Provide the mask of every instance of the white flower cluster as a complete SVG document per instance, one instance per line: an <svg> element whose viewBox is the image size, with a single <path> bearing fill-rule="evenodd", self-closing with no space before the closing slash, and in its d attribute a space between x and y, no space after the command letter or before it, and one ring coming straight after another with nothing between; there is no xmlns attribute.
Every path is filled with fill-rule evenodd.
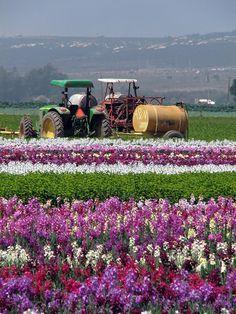
<svg viewBox="0 0 236 314"><path fill-rule="evenodd" d="M227 250L228 246L227 242L218 242L216 246L217 252L227 253Z"/></svg>
<svg viewBox="0 0 236 314"><path fill-rule="evenodd" d="M44 248L44 255L45 259L47 259L49 261L53 258L55 257L53 250L52 250L50 245L45 245Z"/></svg>
<svg viewBox="0 0 236 314"><path fill-rule="evenodd" d="M103 246L101 245L97 245L96 248L96 250L89 250L87 254L86 255L86 261L85 266L92 265L90 266L95 267L100 259L102 260L108 265L112 262L113 258L113 256L111 252L106 253L108 254L103 253Z"/></svg>
<svg viewBox="0 0 236 314"><path fill-rule="evenodd" d="M216 263L216 259L215 254L211 253L209 256L209 264L214 266Z"/></svg>
<svg viewBox="0 0 236 314"><path fill-rule="evenodd" d="M143 138L128 140L124 140L120 138L114 139L105 138L105 139L90 138L70 139L66 138L46 139L32 139L29 141L22 139L14 138L16 139L8 139L0 137L0 146L23 147L21 146L41 147L53 149L51 148L56 147L60 147L64 149L68 148L72 148L76 146L92 146L96 145L109 146L123 147L134 146L153 146L159 148L171 147L174 148L183 148L191 146L196 147L213 147L218 148L223 147L227 147L231 148L236 145L236 141L222 140L224 141L217 140L209 142L201 140L190 140L186 141L182 139L174 140L173 139L165 140L161 138L149 138L147 139Z"/></svg>
<svg viewBox="0 0 236 314"><path fill-rule="evenodd" d="M111 252L106 253L108 254L103 254L101 257L101 259L107 264L105 265L109 265L113 260L113 256Z"/></svg>
<svg viewBox="0 0 236 314"><path fill-rule="evenodd" d="M221 270L220 268L221 273L226 273L227 267L226 269L226 265L224 261L221 261Z"/></svg>
<svg viewBox="0 0 236 314"><path fill-rule="evenodd" d="M198 261L204 256L204 252L206 245L205 241L201 241L197 239L192 243L191 251L192 257L197 261Z"/></svg>
<svg viewBox="0 0 236 314"><path fill-rule="evenodd" d="M79 266L81 263L81 258L83 257L82 248L78 246L78 244L75 240L73 243L72 241L71 247L72 245L73 258L69 256L66 257L66 260L72 269L75 266Z"/></svg>
<svg viewBox="0 0 236 314"><path fill-rule="evenodd" d="M86 266L90 265L94 267L96 266L98 262L101 257L103 250L103 246L101 245L97 245L96 250L97 251L93 250L89 250L87 254L86 255L86 261L85 266L88 267Z"/></svg>
<svg viewBox="0 0 236 314"><path fill-rule="evenodd" d="M77 165L68 163L61 165L51 164L44 164L38 163L34 164L30 162L10 162L7 164L0 164L0 173L7 173L12 174L25 175L29 173L33 173L37 172L42 173L78 173L101 173L122 174L135 173L133 174L144 173L166 174L168 175L186 173L209 173L232 172L236 172L236 165L218 165L210 164L204 165L184 166L170 165L172 164L162 165L156 165L151 163L146 165L141 162L135 163L137 164L127 165L120 163L114 164L116 165L102 164L98 165L94 164L88 165L87 164L81 165Z"/></svg>
<svg viewBox="0 0 236 314"><path fill-rule="evenodd" d="M205 257L205 249L206 245L205 241L194 240L191 250L191 254L193 258L197 263L196 271L199 272L200 272L208 267L208 265L215 265L216 263L216 259L215 255L211 253L209 257L209 262Z"/></svg>
<svg viewBox="0 0 236 314"><path fill-rule="evenodd" d="M179 269L181 269L183 265L186 260L190 260L189 247L187 246L185 246L181 249L176 249L168 251L167 253L169 260L175 262L175 263Z"/></svg>
<svg viewBox="0 0 236 314"><path fill-rule="evenodd" d="M78 263L76 264L79 264L79 259L83 256L82 252L82 248L78 246L78 244L76 241L71 244L72 246L74 260Z"/></svg>
<svg viewBox="0 0 236 314"><path fill-rule="evenodd" d="M136 247L135 244L135 240L132 236L129 240L129 246L130 250L134 253L137 253L138 249L137 245Z"/></svg>
<svg viewBox="0 0 236 314"><path fill-rule="evenodd" d="M160 261L160 246L156 245L154 251L154 256L159 263Z"/></svg>
<svg viewBox="0 0 236 314"><path fill-rule="evenodd" d="M9 246L7 250L0 250L0 265L3 266L13 266L11 265L20 266L24 266L29 260L30 262L30 257L26 251L20 245L16 244L15 246Z"/></svg>

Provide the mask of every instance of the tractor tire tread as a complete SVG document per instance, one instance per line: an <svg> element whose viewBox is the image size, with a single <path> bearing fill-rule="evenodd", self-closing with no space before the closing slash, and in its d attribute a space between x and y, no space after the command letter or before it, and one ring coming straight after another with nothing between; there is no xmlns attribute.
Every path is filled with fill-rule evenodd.
<svg viewBox="0 0 236 314"><path fill-rule="evenodd" d="M43 117L42 124L43 126L43 122L45 118L49 118L53 121L55 128L55 137L64 137L64 126L62 118L57 112L53 111L50 112L49 112ZM42 129L41 131L41 136L42 134Z"/></svg>
<svg viewBox="0 0 236 314"><path fill-rule="evenodd" d="M110 137L112 134L112 129L110 125L109 120L107 118L103 118L105 119L102 119L101 128L102 137Z"/></svg>
<svg viewBox="0 0 236 314"><path fill-rule="evenodd" d="M19 136L22 138L31 138L36 137L36 133L34 129L33 130L33 125L32 120L29 116L25 116L21 119L20 124L20 132Z"/></svg>

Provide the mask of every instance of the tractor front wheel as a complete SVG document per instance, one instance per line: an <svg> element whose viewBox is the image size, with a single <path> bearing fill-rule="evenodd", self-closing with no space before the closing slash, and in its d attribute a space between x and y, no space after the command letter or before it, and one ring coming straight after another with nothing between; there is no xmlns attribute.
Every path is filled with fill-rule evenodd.
<svg viewBox="0 0 236 314"><path fill-rule="evenodd" d="M98 137L102 137L102 138L106 137L110 137L112 135L112 131L109 120L104 116L105 117L99 117L95 122L94 128L95 132L95 136Z"/></svg>
<svg viewBox="0 0 236 314"><path fill-rule="evenodd" d="M36 133L34 129L33 130L33 125L32 120L29 116L25 116L21 119L20 123L19 132L19 137L22 138L31 138L36 137L37 134Z"/></svg>
<svg viewBox="0 0 236 314"><path fill-rule="evenodd" d="M46 138L51 138L64 137L64 127L62 117L56 112L52 111L45 114L45 115L42 120L41 127L41 137Z"/></svg>

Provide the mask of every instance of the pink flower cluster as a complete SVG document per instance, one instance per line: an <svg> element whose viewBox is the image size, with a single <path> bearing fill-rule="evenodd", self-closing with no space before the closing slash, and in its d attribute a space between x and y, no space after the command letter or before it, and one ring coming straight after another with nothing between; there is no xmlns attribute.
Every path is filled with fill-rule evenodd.
<svg viewBox="0 0 236 314"><path fill-rule="evenodd" d="M33 146L29 145L17 146L3 146L0 151L0 162L5 164L11 161L18 161L22 162L29 161L33 163L33 164L38 163L46 164L51 163L61 165L67 163L72 163L76 165L89 164L94 164L99 165L104 163L109 165L113 165L119 162L126 165L134 164L141 161L144 165L150 164L161 165L171 164L180 166L185 165L191 166L193 165L216 164L214 165L222 164L236 165L236 147L223 146L219 147L215 146L187 146L183 147L173 146L163 146L163 148L152 146L109 146L96 144L96 145L83 146L77 145L67 147L66 144L61 146L43 147L45 146Z"/></svg>
<svg viewBox="0 0 236 314"><path fill-rule="evenodd" d="M220 197L217 201L212 199L206 203L200 200L197 202L193 197L190 201L182 200L172 206L167 200L149 200L136 202L132 199L126 202L113 197L103 202L94 200L82 201L75 201L71 204L59 201L55 208L49 200L46 204L40 204L35 198L25 204L15 197L9 200L0 199L0 311L6 313L11 311L20 313L29 309L53 313L68 311L72 313L103 312L127 312L138 313L151 310L164 313L175 311L182 313L221 312L233 313L236 302L236 206L234 200Z"/></svg>

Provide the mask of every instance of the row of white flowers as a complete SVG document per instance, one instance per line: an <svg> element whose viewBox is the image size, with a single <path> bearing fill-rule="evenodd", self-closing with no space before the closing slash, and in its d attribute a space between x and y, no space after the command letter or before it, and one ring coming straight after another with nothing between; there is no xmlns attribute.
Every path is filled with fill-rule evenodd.
<svg viewBox="0 0 236 314"><path fill-rule="evenodd" d="M120 138L114 139L104 139L90 138L70 139L65 138L49 139L32 139L28 141L21 139L16 138L14 139L7 139L0 137L0 148L5 146L16 147L23 146L40 147L51 148L55 147L72 148L75 146L114 146L122 147L133 146L152 146L160 148L169 147L176 147L180 148L193 147L214 147L218 148L223 147L236 147L236 141L232 141L226 140L220 141L218 140L209 142L198 140L190 140L186 141L181 139L179 140L164 140L160 138L148 138L146 139L142 138L130 140L124 140Z"/></svg>
<svg viewBox="0 0 236 314"><path fill-rule="evenodd" d="M77 165L69 163L61 165L51 164L43 164L39 163L33 164L30 162L10 162L9 164L0 164L0 173L19 174L24 175L28 173L38 172L42 173L46 173L50 172L55 173L100 173L123 174L134 173L134 174L151 172L157 174L167 174L194 173L205 172L209 173L230 172L236 172L236 165L217 165L211 164L205 165L183 166L178 166L169 164L165 165L160 165L150 164L146 165L140 162L130 165L126 165L119 163L114 165L104 164L97 165L93 164L89 165Z"/></svg>

